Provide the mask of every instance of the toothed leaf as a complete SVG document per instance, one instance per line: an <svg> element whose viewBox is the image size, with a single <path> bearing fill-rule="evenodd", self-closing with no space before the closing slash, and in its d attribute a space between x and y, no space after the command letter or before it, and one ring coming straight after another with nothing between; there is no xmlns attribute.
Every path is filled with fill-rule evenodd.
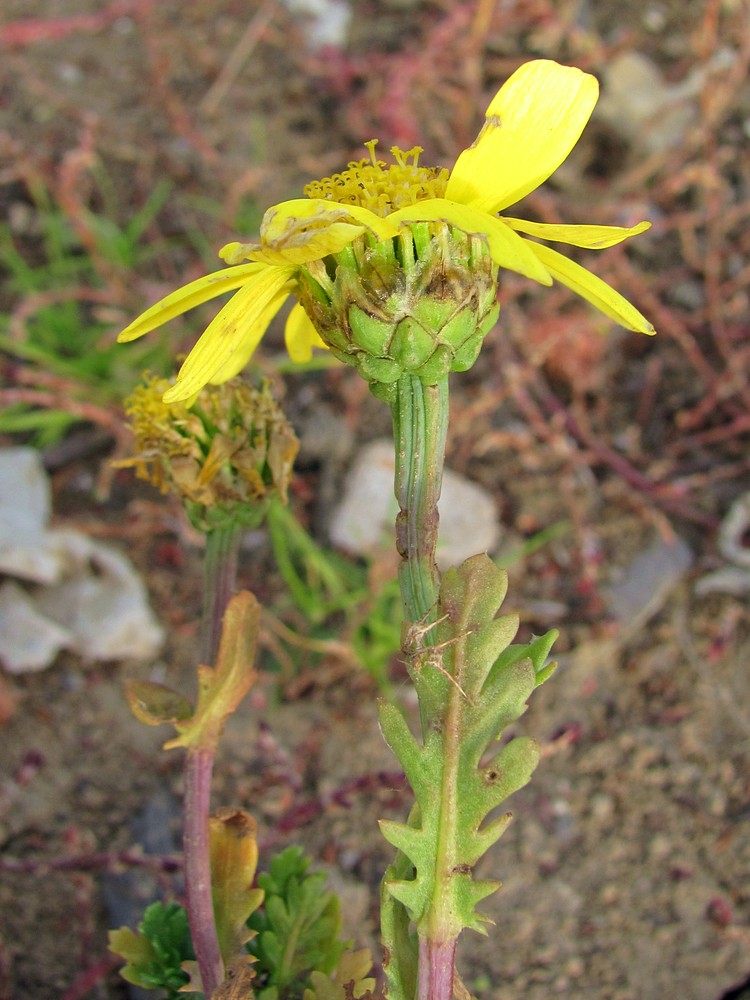
<svg viewBox="0 0 750 1000"><path fill-rule="evenodd" d="M181 968L182 962L194 959L186 912L179 904L156 902L147 908L135 932L125 927L109 932L109 949L127 961L120 974L126 981L146 989L165 989L169 1000L173 1000L187 983L189 978ZM179 993L182 998L187 994Z"/></svg>
<svg viewBox="0 0 750 1000"><path fill-rule="evenodd" d="M340 941L341 919L340 902L336 896L325 888L326 874L321 872L308 874L309 861L298 847L290 847L272 859L269 871L258 876L258 885L265 893L265 906L251 915L247 925L257 934L248 944L248 950L257 959L255 995L259 1000L273 1000L277 997L298 996L310 985L310 972L317 971L330 976L350 942Z"/></svg>
<svg viewBox="0 0 750 1000"><path fill-rule="evenodd" d="M383 885L396 904L391 923L395 923L400 905L421 934L446 940L468 927L483 933L487 918L476 910L477 903L500 887L498 881L473 881L472 867L501 835L511 818L509 813L494 818L490 815L507 797L527 783L539 759L539 748L533 740L519 736L486 761L487 753L508 726L522 715L531 692L551 673L545 662L556 633L552 632L529 643L511 645L518 623L515 615L496 616L507 589L507 575L482 554L445 573L433 627L427 631L431 643L407 649L411 658L409 666L418 694L424 735L421 745L394 706L380 706L380 724L386 739L400 761L416 797L416 807L408 823L381 822L382 833L411 864L389 872ZM425 636L425 629L405 629L407 639L412 631Z"/></svg>

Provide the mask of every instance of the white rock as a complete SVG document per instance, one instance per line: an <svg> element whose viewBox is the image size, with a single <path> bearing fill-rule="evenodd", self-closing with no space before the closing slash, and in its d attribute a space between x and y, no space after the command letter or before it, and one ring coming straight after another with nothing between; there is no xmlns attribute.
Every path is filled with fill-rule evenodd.
<svg viewBox="0 0 750 1000"><path fill-rule="evenodd" d="M29 448L8 448L0 451L0 572L35 582L51 582L59 577L59 558L43 544L51 509L51 499L48 479L38 452Z"/></svg>
<svg viewBox="0 0 750 1000"><path fill-rule="evenodd" d="M37 593L36 606L50 619L68 627L74 635L74 649L87 659L100 660L131 659L148 659L157 653L163 642L163 632L149 607L143 582L126 557L116 550L71 530L50 531L65 561L65 577L60 583L43 588Z"/></svg>
<svg viewBox="0 0 750 1000"><path fill-rule="evenodd" d="M604 71L602 97L597 108L597 114L625 137L652 152L662 150L678 144L682 140L685 130L697 115L696 98L701 88L701 81L691 76L681 83L672 85L665 82L658 66L642 53L627 51L612 59Z"/></svg>
<svg viewBox="0 0 750 1000"><path fill-rule="evenodd" d="M47 668L63 648L71 648L74 644L74 637L70 631L51 621L40 613L27 593L18 584L7 580L0 588L0 633L2 637L0 648L0 658L9 673L36 672Z"/></svg>
<svg viewBox="0 0 750 1000"><path fill-rule="evenodd" d="M324 46L342 46L346 40L352 13L350 6L345 0L283 0L284 6L295 16L305 18L309 21L306 34L313 50Z"/></svg>
<svg viewBox="0 0 750 1000"><path fill-rule="evenodd" d="M361 450L346 479L341 503L333 512L330 525L331 540L336 545L354 554L369 555L394 545L394 524L398 508L394 493L395 460L392 440L381 439L371 443ZM440 525L437 559L442 569L455 565L474 554L495 549L500 536L500 528L493 499L485 490L450 470L445 470L441 498L439 503Z"/></svg>
<svg viewBox="0 0 750 1000"><path fill-rule="evenodd" d="M39 585L30 593L11 581L3 585L0 611L1 657L10 672L38 671L50 665L62 648L68 648L89 660L148 659L156 655L163 642L163 631L150 610L143 582L125 555L76 531L47 529L51 505L49 483L38 452L28 448L0 450L0 572Z"/></svg>
<svg viewBox="0 0 750 1000"><path fill-rule="evenodd" d="M696 594L703 595L715 592L726 593L740 597L750 593L750 551L744 543L750 524L750 492L746 492L736 499L727 512L720 527L718 538L718 548L727 561L733 565L725 566L702 577L697 583L695 589Z"/></svg>
<svg viewBox="0 0 750 1000"><path fill-rule="evenodd" d="M719 532L718 545L721 552L727 560L738 566L750 569L750 549L743 543L750 528L750 490L737 499L730 507L722 522Z"/></svg>
<svg viewBox="0 0 750 1000"><path fill-rule="evenodd" d="M638 554L628 566L621 571L619 578L605 589L604 596L611 614L621 625L624 632L629 635L638 631L662 608L672 591L685 576L693 561L694 556L688 545L676 535L671 543L659 538L650 546Z"/></svg>

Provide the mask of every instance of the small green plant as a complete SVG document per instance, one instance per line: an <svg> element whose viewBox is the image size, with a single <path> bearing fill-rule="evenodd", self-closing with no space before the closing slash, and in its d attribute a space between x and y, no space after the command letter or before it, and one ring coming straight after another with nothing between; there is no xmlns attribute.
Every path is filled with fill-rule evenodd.
<svg viewBox="0 0 750 1000"><path fill-rule="evenodd" d="M248 924L256 933L247 947L256 960L255 996L260 1000L283 1000L288 997L299 997L310 984L310 975L314 971L327 975L333 973L350 942L340 941L341 911L339 899L324 887L328 877L322 872L308 873L310 862L299 847L292 846L273 858L268 872L259 875L258 884L265 892L264 906L251 915Z"/></svg>
<svg viewBox="0 0 750 1000"><path fill-rule="evenodd" d="M271 207L261 221L259 243L230 243L219 252L227 267L186 284L149 308L119 335L132 341L199 304L234 291L187 357L163 403L191 406L209 384L227 382L244 367L286 298L298 298L284 328L288 352L294 363L309 363L315 347L354 367L391 411L395 449L396 541L402 624L400 647L418 702L418 718L411 723L393 702L382 701L380 726L413 791L415 801L405 822L381 821L381 831L397 852L381 885L384 968L387 1000L447 1000L466 993L456 969L456 945L465 928L484 932L491 921L476 906L501 885L473 869L509 823L504 800L528 781L542 753L534 740L506 732L524 712L529 695L554 671L547 659L556 632L514 645L518 616L498 613L507 589L507 574L481 553L441 576L436 560L440 495L449 417L449 378L470 369L500 313L496 295L502 267L548 286L557 281L589 301L612 321L644 334L656 332L640 312L598 276L546 245L548 241L601 251L647 230L647 221L631 227L537 223L502 214L542 184L570 154L597 103L598 82L588 73L544 59L523 64L495 94L477 140L461 153L452 171L420 165L421 148L392 149L393 164L378 159L375 140L366 144L370 156L304 188L306 197ZM210 1000L257 995L264 1000L341 1000L369 993L358 962L344 957L338 906L295 849L280 856L260 882L267 899L261 911L242 873L235 916L249 906L255 978L216 939L227 920L231 867L226 865L210 899L211 872L205 864L205 818L215 740L251 667L260 614L249 594L238 598L253 607L251 623L227 612L216 668L199 667L202 692L193 716L178 699L177 741L197 765L186 777L185 841L188 911L202 986ZM363 587L338 558L317 546L291 517L271 506L270 526L279 569L298 607L315 627L340 614L349 626ZM155 700L151 717L166 719L156 684L140 693ZM386 619L385 609L370 597L368 613ZM366 642L375 646L387 631L369 630ZM229 564L223 549L216 560Z"/></svg>
<svg viewBox="0 0 750 1000"><path fill-rule="evenodd" d="M195 958L185 909L177 903L155 902L147 908L135 932L128 928L123 928L110 932L110 949L127 961L121 972L122 977L132 984L147 989L164 991L164 996L169 1000L189 995L181 991L189 981L189 977L182 967L184 962L191 961Z"/></svg>
<svg viewBox="0 0 750 1000"><path fill-rule="evenodd" d="M112 334L116 302L111 277L119 274L123 290L133 268L144 263L160 249L145 243L146 231L168 197L171 188L166 184L158 185L144 204L123 226L90 211L80 221L89 236L92 250L87 247L67 216L54 204L48 192L38 186L31 192L34 208L32 235L20 241L8 223L0 224L0 267L6 271L5 295L14 311L0 314L0 352L20 361L31 371L40 370L41 379L25 378L25 383L50 387L50 395L35 402L33 391L5 408L0 418L0 433L31 433L36 443L43 446L60 438L71 425L82 417L73 407L65 407L65 398L73 396L101 406L120 400L143 368L166 373L172 365L163 341L159 340L127 357L118 349ZM59 405L54 398L54 386L62 384Z"/></svg>
<svg viewBox="0 0 750 1000"><path fill-rule="evenodd" d="M339 899L326 887L327 876L322 872L309 872L310 861L298 847L289 847L271 859L268 871L259 875L252 905L261 897L264 902L248 917L247 928L248 976L257 1000L289 1000L303 996L328 1000L344 994L339 985L353 980L361 985L360 993L372 986L374 981L365 978L373 965L369 951L350 952L350 942L341 940L341 912ZM191 981L185 965L191 969L195 956L191 940L186 910L180 904L156 902L147 908L136 932L126 928L110 932L110 949L127 961L121 975L129 982L147 989L162 990L167 1000L201 995L184 991ZM244 968L235 961L234 969Z"/></svg>

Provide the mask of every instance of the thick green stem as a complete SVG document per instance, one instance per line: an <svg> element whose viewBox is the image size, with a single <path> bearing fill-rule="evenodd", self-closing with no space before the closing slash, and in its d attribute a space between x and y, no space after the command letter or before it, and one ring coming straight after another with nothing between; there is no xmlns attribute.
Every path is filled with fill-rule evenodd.
<svg viewBox="0 0 750 1000"><path fill-rule="evenodd" d="M237 565L241 528L233 526L215 529L207 532L204 568L204 592L203 615L201 635L201 662L210 666L214 665L217 657L221 635L223 615L236 587Z"/></svg>
<svg viewBox="0 0 750 1000"><path fill-rule="evenodd" d="M398 382L392 407L396 456L395 492L400 508L396 524L397 547L402 560L399 570L399 578L407 631L413 626L420 632L436 618L440 576L435 557L438 535L438 502L441 489L449 410L447 376L434 386L425 385L416 376L404 375ZM416 1000L450 1000L452 992L456 938L445 940L431 936L420 936ZM429 699L420 697L420 710L424 739L433 720L428 706ZM408 665L416 683L421 668L416 658ZM385 941L386 948L392 953L405 946L403 942ZM452 805L443 787L444 817L449 816ZM443 834L451 840L450 820ZM440 932L438 915L436 933Z"/></svg>
<svg viewBox="0 0 750 1000"><path fill-rule="evenodd" d="M426 623L434 612L439 588L440 576L435 560L439 518L437 505L441 489L448 418L448 378L433 386L425 386L417 376L403 375L397 384L397 393L392 407L396 456L395 492L400 508L396 523L397 548L402 559L399 571L399 579L406 621L410 623Z"/></svg>

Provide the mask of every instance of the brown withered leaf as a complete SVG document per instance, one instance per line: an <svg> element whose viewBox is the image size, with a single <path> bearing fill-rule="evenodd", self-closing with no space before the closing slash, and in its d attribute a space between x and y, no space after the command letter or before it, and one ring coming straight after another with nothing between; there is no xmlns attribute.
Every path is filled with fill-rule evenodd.
<svg viewBox="0 0 750 1000"><path fill-rule="evenodd" d="M179 735L165 744L165 749L181 746L192 749L215 747L218 743L225 721L235 710L257 677L254 665L261 610L257 599L248 591L242 591L232 597L223 618L222 633L216 667L201 665L198 669L199 691L195 710L191 717L174 723Z"/></svg>
<svg viewBox="0 0 750 1000"><path fill-rule="evenodd" d="M180 693L162 684L146 680L130 679L125 682L125 693L132 713L138 720L147 725L154 726L166 723L174 723L188 719L193 715L193 707L189 700Z"/></svg>

